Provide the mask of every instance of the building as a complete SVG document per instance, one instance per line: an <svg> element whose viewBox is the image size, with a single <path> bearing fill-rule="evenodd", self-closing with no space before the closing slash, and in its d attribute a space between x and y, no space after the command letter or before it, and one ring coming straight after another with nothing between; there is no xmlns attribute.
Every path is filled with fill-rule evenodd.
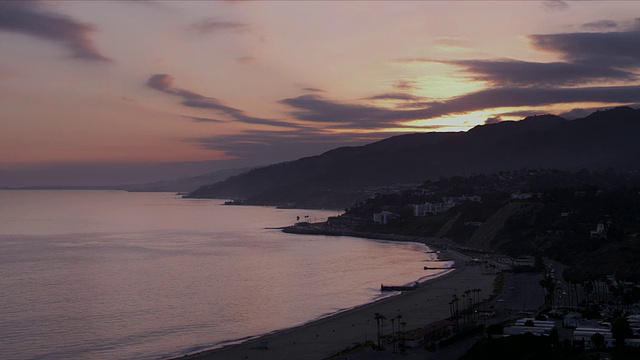
<svg viewBox="0 0 640 360"><path fill-rule="evenodd" d="M445 203L451 203L458 204L467 201L481 202L481 197L477 195L472 195L468 196L466 195L462 195L464 196L452 197L442 197L442 201Z"/></svg>
<svg viewBox="0 0 640 360"><path fill-rule="evenodd" d="M531 193L512 193L511 195L511 199L514 200L523 200L532 198L535 195Z"/></svg>
<svg viewBox="0 0 640 360"><path fill-rule="evenodd" d="M436 347L438 342L451 334L455 323L448 320L442 320L431 324L421 329L419 329L408 334L404 338L404 343L406 347L416 348L421 346Z"/></svg>
<svg viewBox="0 0 640 360"><path fill-rule="evenodd" d="M434 214L443 213L454 207L457 204L453 203L433 203L427 202L423 204L413 205L414 215L415 217L421 216L425 216L428 214Z"/></svg>
<svg viewBox="0 0 640 360"><path fill-rule="evenodd" d="M392 212L386 211L381 211L383 212L373 214L373 221L376 223L386 225L390 221L399 217L400 217L400 215Z"/></svg>
<svg viewBox="0 0 640 360"><path fill-rule="evenodd" d="M476 195L467 196L467 195L452 197L442 197L442 203L434 203L426 202L423 204L413 205L414 216L418 217L421 216L425 216L429 214L437 214L446 212L455 206L461 203L469 201L481 202L481 197Z"/></svg>
<svg viewBox="0 0 640 360"><path fill-rule="evenodd" d="M610 330L603 328L593 328L579 327L574 330L572 340L573 344L581 346L585 349L592 349L596 348L596 347L592 340L592 336L598 333L604 336L605 342L605 347L611 347L615 346L615 341Z"/></svg>

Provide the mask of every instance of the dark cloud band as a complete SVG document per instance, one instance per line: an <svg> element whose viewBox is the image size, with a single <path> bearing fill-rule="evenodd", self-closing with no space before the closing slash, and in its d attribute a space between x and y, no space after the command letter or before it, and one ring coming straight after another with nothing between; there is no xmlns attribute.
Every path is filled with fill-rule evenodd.
<svg viewBox="0 0 640 360"><path fill-rule="evenodd" d="M168 74L153 74L147 81L147 86L156 90L172 95L180 97L184 100L180 103L185 106L212 110L225 115L237 121L249 124L255 124L291 128L303 128L299 125L294 123L270 119L267 119L249 116L242 110L225 105L218 99L211 97L207 97L192 91L179 88L173 86L174 78Z"/></svg>
<svg viewBox="0 0 640 360"><path fill-rule="evenodd" d="M99 52L90 38L90 34L97 29L92 25L78 22L70 17L47 11L39 2L31 1L1 1L0 6L0 31L6 31L22 33L42 39L61 43L72 53L75 58L90 60L111 61Z"/></svg>

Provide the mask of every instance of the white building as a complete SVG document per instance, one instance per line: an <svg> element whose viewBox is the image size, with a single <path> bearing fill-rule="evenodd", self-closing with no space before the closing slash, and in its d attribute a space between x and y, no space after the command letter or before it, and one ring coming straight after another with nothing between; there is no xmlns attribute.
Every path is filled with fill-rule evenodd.
<svg viewBox="0 0 640 360"><path fill-rule="evenodd" d="M417 205L413 205L414 211L414 216L425 216L428 214L436 214L445 212L452 208L457 204L453 203L435 203L425 202L427 203Z"/></svg>
<svg viewBox="0 0 640 360"><path fill-rule="evenodd" d="M615 341L610 330L602 328L593 328L579 327L574 330L573 337L573 344L582 344L585 349L592 349L596 347L591 338L597 333L601 334L605 338L605 347L611 347L615 346Z"/></svg>
<svg viewBox="0 0 640 360"><path fill-rule="evenodd" d="M466 195L462 195L464 196L452 197L444 197L442 198L443 202L448 203L454 203L458 204L467 201L481 202L481 197L477 195L472 195L468 196Z"/></svg>
<svg viewBox="0 0 640 360"><path fill-rule="evenodd" d="M390 221L399 217L401 215L391 212L387 211L383 211L379 213L375 213L373 216L373 221L379 224L386 224Z"/></svg>

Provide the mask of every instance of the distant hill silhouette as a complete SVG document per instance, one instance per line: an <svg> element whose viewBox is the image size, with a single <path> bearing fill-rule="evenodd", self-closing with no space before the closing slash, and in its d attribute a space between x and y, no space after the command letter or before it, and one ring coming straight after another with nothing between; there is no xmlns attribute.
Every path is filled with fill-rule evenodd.
<svg viewBox="0 0 640 360"><path fill-rule="evenodd" d="M620 107L596 112L584 118L569 121L554 115L531 116L519 121L509 121L478 126L465 132L421 133L396 136L363 146L338 148L319 155L256 169L214 184L202 186L187 196L197 198L222 198L244 200L247 204L270 205L290 205L301 207L343 208L366 196L362 189L369 187L384 186L400 183L420 183L427 179L471 173L487 173L526 168L551 168L567 170L612 168L623 170L639 169L640 165L640 109Z"/></svg>
<svg viewBox="0 0 640 360"><path fill-rule="evenodd" d="M191 192L204 185L222 181L232 176L237 175L250 170L249 168L244 168L242 169L227 169L192 177L188 177L174 180L169 180L146 183L114 186L109 188L120 189L135 192Z"/></svg>

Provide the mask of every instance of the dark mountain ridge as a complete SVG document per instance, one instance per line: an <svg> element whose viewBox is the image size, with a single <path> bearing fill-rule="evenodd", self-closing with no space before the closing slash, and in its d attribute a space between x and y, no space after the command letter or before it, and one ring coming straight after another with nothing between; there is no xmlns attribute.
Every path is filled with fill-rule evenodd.
<svg viewBox="0 0 640 360"><path fill-rule="evenodd" d="M604 111L598 111L584 118L570 121L554 115L531 116L519 121L508 121L475 127L466 132L420 133L396 136L363 146L338 148L319 155L256 169L214 184L202 186L187 196L199 198L231 198L259 205L293 205L299 207L342 208L369 195L362 189L404 183L420 183L427 179L471 173L486 173L526 168L553 168L567 170L616 168L624 171L640 168L640 143L637 139L640 128L640 109L620 107Z"/></svg>

